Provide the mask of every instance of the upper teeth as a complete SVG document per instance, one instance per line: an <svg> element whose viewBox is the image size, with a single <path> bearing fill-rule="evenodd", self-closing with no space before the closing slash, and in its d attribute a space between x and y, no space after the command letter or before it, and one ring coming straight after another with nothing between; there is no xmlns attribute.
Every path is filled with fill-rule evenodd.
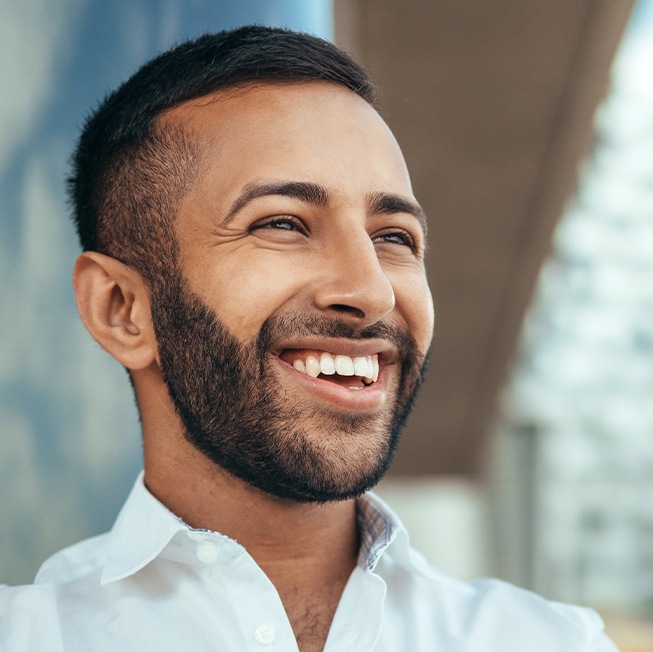
<svg viewBox="0 0 653 652"><path fill-rule="evenodd" d="M293 365L295 369L314 378L321 374L328 375L337 374L343 376L359 376L371 382L376 382L379 374L379 365L377 355L352 357L344 355L336 355L326 352L318 354L309 353L304 360L298 358L294 360Z"/></svg>

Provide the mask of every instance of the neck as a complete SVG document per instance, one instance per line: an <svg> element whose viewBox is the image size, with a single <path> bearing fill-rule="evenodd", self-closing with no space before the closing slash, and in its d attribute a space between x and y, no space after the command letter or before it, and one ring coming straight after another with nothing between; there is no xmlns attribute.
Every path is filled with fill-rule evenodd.
<svg viewBox="0 0 653 652"><path fill-rule="evenodd" d="M193 528L214 530L237 540L248 552L267 575L282 595L284 586L296 585L299 581L325 585L344 584L356 563L359 544L354 500L323 503L303 503L276 498L265 493L226 472L185 442L181 447L184 454L180 457L180 445L176 443L174 456L161 456L161 438L151 450L146 436L144 446L145 482L149 490L176 515Z"/></svg>
<svg viewBox="0 0 653 652"><path fill-rule="evenodd" d="M346 583L356 564L359 544L354 500L316 504L282 500L264 493L233 476L210 461L186 441L177 415L165 393L138 392L143 428L145 482L149 490L174 513L193 528L213 530L229 536L241 543L274 585L281 599L302 652L322 650L335 612Z"/></svg>

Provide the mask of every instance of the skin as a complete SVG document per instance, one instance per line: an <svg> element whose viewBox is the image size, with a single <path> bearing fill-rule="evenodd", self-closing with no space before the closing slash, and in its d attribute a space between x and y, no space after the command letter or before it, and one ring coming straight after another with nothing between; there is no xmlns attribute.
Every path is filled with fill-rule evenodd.
<svg viewBox="0 0 653 652"><path fill-rule="evenodd" d="M433 308L424 268L425 237L403 157L393 135L375 110L351 91L326 82L288 85L261 85L191 101L170 111L163 119L190 129L202 140L204 157L199 177L182 203L175 223L182 270L189 286L242 342L252 342L267 317L294 314L335 317L359 331L384 321L409 331L423 354L429 349L433 326ZM105 349L132 372L143 424L145 480L150 491L192 527L218 530L240 541L277 587L302 652L322 649L343 588L356 562L358 546L353 499L322 504L281 500L255 489L209 461L188 442L161 375L147 288L137 272L106 256L89 251L78 258L74 280L80 314L90 332ZM303 432L339 465L364 456L365 445L382 436L398 390L399 364L389 354L382 370L382 389L373 401L362 402L343 389L337 397L320 389L321 381L307 382L277 357L290 347L308 348L306 341L274 343L269 353L281 391L300 406ZM328 203L274 194L237 202L254 185L291 182L318 184L328 195ZM341 411L366 416L367 429L353 434L330 429L329 417ZM407 211L370 205L370 197L380 192L404 199ZM347 349L347 341L329 342L327 338L315 343L318 350Z"/></svg>

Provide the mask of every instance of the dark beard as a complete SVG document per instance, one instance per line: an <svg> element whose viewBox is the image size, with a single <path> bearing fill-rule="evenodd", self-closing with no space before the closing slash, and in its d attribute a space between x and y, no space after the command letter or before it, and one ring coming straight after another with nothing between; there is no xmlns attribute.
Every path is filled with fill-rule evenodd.
<svg viewBox="0 0 653 652"><path fill-rule="evenodd" d="M267 318L254 342L242 343L220 321L212 310L190 290L179 271L174 272L152 292L152 313L159 350L162 375L185 430L187 440L213 462L254 487L279 498L303 502L322 502L347 499L359 495L377 483L387 470L393 458L404 423L411 409L426 369L426 359L409 333L394 326L379 323L361 332L338 320L297 315ZM392 341L399 350L401 372L393 406L376 415L348 415L336 410L310 408L284 394L268 357L271 343L284 339L307 335L356 338L382 338ZM318 437L306 431L306 422L323 431Z"/></svg>

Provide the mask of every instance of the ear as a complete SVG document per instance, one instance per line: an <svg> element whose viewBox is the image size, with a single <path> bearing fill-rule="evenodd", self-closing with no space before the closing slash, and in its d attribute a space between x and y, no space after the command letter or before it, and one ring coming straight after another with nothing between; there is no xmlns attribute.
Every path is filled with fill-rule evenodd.
<svg viewBox="0 0 653 652"><path fill-rule="evenodd" d="M77 306L82 320L90 334L104 349L124 366L131 370L143 369L157 359L156 341L152 325L147 287L139 273L114 258L95 252L85 252L77 258L73 278Z"/></svg>

